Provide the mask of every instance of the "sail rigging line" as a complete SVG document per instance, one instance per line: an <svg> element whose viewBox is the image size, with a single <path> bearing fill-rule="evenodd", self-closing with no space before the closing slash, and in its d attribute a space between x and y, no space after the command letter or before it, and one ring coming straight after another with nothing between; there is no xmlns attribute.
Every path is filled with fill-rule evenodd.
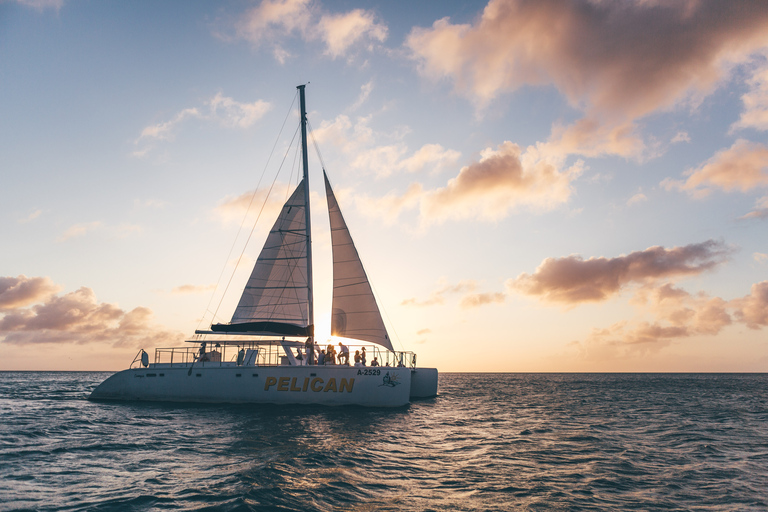
<svg viewBox="0 0 768 512"><path fill-rule="evenodd" d="M243 257L246 249L254 232L260 218L266 206L268 199L271 194L281 170L284 165L291 148L293 145L299 130L297 128L286 151L270 186L256 218L251 229L241 252L220 299L215 311L213 313L213 317L211 322L215 321L217 315L225 296ZM262 177L260 179L251 201L253 201L258 190L258 185L260 185ZM241 224L244 224L248 211L250 211L250 206ZM275 148L276 146L278 141L275 141ZM226 267L226 261L225 263L225 269ZM266 167L264 172L266 172ZM295 104L295 97L294 102ZM282 134L282 127L281 132Z"/></svg>
<svg viewBox="0 0 768 512"><path fill-rule="evenodd" d="M313 145L315 149L316 153L321 165L321 169L325 172L326 168L317 142L314 135L314 131L308 118L307 119L307 123L309 130L309 134L312 139Z"/></svg>
<svg viewBox="0 0 768 512"><path fill-rule="evenodd" d="M234 249L251 208L253 202L259 189L259 186L264 176L278 144L280 140L286 124L293 110L298 94L295 94L292 102L285 117L258 181L255 189L237 232L229 251L213 291L205 308L205 313L212 313L212 317L211 324L215 321L217 313L223 299L226 294L226 288L215 312L211 311L210 307L217 290L220 284L228 262ZM201 317L195 330L198 330L205 317L204 313ZM268 193L265 199L265 204L269 195ZM261 214L261 210L256 221L257 222ZM262 204L262 212L264 206Z"/></svg>

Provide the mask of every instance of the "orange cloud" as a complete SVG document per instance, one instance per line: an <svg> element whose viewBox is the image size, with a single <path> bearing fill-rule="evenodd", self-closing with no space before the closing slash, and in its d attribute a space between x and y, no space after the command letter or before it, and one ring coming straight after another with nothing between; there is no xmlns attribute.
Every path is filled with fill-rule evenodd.
<svg viewBox="0 0 768 512"><path fill-rule="evenodd" d="M708 94L725 74L730 64L741 62L754 52L768 45L768 6L761 1L731 3L716 0L607 2L560 0L491 0L475 24L454 25L446 18L436 21L431 28L414 28L405 42L424 75L436 78L449 77L458 90L485 104L501 93L513 91L524 85L554 84L575 106L606 113L620 113L630 120L671 105L692 93Z"/></svg>
<svg viewBox="0 0 768 512"><path fill-rule="evenodd" d="M171 290L171 294L180 295L193 294L206 292L214 289L216 285L190 285L188 284L175 287Z"/></svg>
<svg viewBox="0 0 768 512"><path fill-rule="evenodd" d="M702 243L667 249L658 246L614 258L599 257L585 260L579 256L545 259L533 274L524 273L517 277L506 282L508 289L528 295L538 296L542 301L569 304L603 301L620 292L626 285L642 283L662 278L696 275L713 268L724 261L730 251L722 243L710 240Z"/></svg>
<svg viewBox="0 0 768 512"><path fill-rule="evenodd" d="M18 308L27 306L43 300L59 292L62 288L47 277L35 277L29 278L23 274L17 277L10 277L0 276L0 313L6 310L12 310Z"/></svg>
<svg viewBox="0 0 768 512"><path fill-rule="evenodd" d="M703 293L693 294L667 283L660 286L644 286L632 300L637 305L644 306L656 318L652 321L643 321L635 323L624 321L603 329L594 329L585 342L575 342L582 356L588 359L602 359L626 357L661 349L675 340L701 335L717 335L726 327L737 321L746 324L749 328L758 329L768 325L768 280L753 285L750 295L729 301Z"/></svg>
<svg viewBox="0 0 768 512"><path fill-rule="evenodd" d="M16 344L65 343L79 344L101 342L116 346L135 347L182 341L183 335L161 329L151 323L152 313L148 308L138 307L126 312L115 305L98 302L93 291L85 287L62 296L52 295L59 288L47 278L25 278L22 282L43 284L40 292L23 294L24 300L8 301L0 319L0 338L3 342ZM9 287L0 297L5 297L9 291L13 294L14 287ZM37 303L27 308L21 307L33 301ZM7 283L10 278L0 278L0 283Z"/></svg>
<svg viewBox="0 0 768 512"><path fill-rule="evenodd" d="M471 292L475 290L477 286L477 282L473 280L463 280L454 285L444 283L436 290L431 293L429 298L420 301L414 298L406 299L400 305L430 306L435 305L441 305L445 303L445 296L450 295Z"/></svg>
<svg viewBox="0 0 768 512"><path fill-rule="evenodd" d="M276 183L270 188L264 188L248 191L236 196L229 196L220 201L213 211L224 223L240 224L246 221L253 223L259 218L266 218L271 222L277 217L284 203L292 190L291 186L283 183ZM272 225L267 223L266 230Z"/></svg>
<svg viewBox="0 0 768 512"><path fill-rule="evenodd" d="M591 157L610 154L635 158L643 157L648 150L634 122L654 112L684 103L697 104L727 78L732 67L745 63L768 47L768 4L761 1L724 2L717 0L658 1L490 0L477 20L470 24L454 24L447 18L440 19L428 28L413 28L404 44L418 64L421 74L434 80L449 79L457 92L471 98L479 108L485 108L499 95L512 92L524 86L554 85L573 107L584 112L585 117L569 126L553 125L547 151ZM764 75L756 75L751 81L752 91L744 97L745 116L740 126L763 126L765 112Z"/></svg>
<svg viewBox="0 0 768 512"><path fill-rule="evenodd" d="M237 37L245 39L258 46L265 42L272 45L274 58L283 64L291 55L283 47L281 41L296 34L305 41L322 41L326 48L324 53L334 59L362 47L370 50L374 41L382 42L386 40L388 30L385 24L376 23L374 12L361 9L355 9L342 13L324 13L319 3L308 0L263 0L258 6L247 11L236 25L235 32Z"/></svg>
<svg viewBox="0 0 768 512"><path fill-rule="evenodd" d="M732 302L737 309L735 315L740 321L745 323L750 329L758 329L764 326L768 326L768 281L764 281L752 285L751 291L750 295Z"/></svg>
<svg viewBox="0 0 768 512"><path fill-rule="evenodd" d="M504 303L506 298L504 293L497 292L495 293L489 293L469 294L463 297L460 303L460 308L466 309L483 306L483 305Z"/></svg>
<svg viewBox="0 0 768 512"><path fill-rule="evenodd" d="M729 192L735 190L746 192L754 189L768 186L768 148L761 144L739 139L729 148L718 152L699 168L689 170L684 173L688 178L684 181L666 179L660 184L668 190L676 189L685 191L700 197L707 195L714 189L720 189Z"/></svg>
<svg viewBox="0 0 768 512"><path fill-rule="evenodd" d="M456 177L448 181L445 187L425 192L420 205L423 224L450 218L478 218L492 220L500 218L516 207L525 206L535 209L550 209L567 201L572 193L571 182L581 174L583 165L580 161L562 172L552 160L537 159L533 147L525 154L521 154L520 147L507 140L496 149L488 148L482 152L479 161L462 168Z"/></svg>

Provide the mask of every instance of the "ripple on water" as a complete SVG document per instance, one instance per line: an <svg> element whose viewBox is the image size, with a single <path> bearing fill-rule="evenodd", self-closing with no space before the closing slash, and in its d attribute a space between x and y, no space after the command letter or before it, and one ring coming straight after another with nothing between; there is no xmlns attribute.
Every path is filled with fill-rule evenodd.
<svg viewBox="0 0 768 512"><path fill-rule="evenodd" d="M768 508L768 392L768 378L764 375L624 375L442 374L439 396L397 410L303 407L90 403L85 398L108 373L0 372L0 510L319 510L390 511L415 510L763 510Z"/></svg>

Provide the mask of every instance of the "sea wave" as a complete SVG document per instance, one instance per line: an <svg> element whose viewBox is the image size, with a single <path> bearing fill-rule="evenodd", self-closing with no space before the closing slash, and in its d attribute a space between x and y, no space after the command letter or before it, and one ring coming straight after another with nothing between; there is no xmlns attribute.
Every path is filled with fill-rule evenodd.
<svg viewBox="0 0 768 512"><path fill-rule="evenodd" d="M280 511L585 510L768 510L768 403L768 375L523 374L441 374L439 396L398 409L335 408L288 406L93 403L86 400L90 391L109 374L80 372L0 372L0 510L276 510Z"/></svg>

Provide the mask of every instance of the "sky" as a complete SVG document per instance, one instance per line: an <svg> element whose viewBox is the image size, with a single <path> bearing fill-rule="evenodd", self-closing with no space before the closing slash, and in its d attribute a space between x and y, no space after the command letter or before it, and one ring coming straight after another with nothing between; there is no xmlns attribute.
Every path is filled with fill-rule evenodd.
<svg viewBox="0 0 768 512"><path fill-rule="evenodd" d="M280 205L295 178L295 155L285 151L297 123L296 86L305 83L311 131L377 297L395 348L417 352L419 365L452 372L768 372L768 4L764 1L652 0L518 0L406 2L284 0L190 1L2 0L0 14L0 370L119 370L127 367L140 348L178 346L215 320L227 322ZM328 339L331 284L327 218L319 157L310 149L317 339ZM263 212L251 235L255 209L247 210L252 197ZM277 193L263 200L272 182Z"/></svg>

